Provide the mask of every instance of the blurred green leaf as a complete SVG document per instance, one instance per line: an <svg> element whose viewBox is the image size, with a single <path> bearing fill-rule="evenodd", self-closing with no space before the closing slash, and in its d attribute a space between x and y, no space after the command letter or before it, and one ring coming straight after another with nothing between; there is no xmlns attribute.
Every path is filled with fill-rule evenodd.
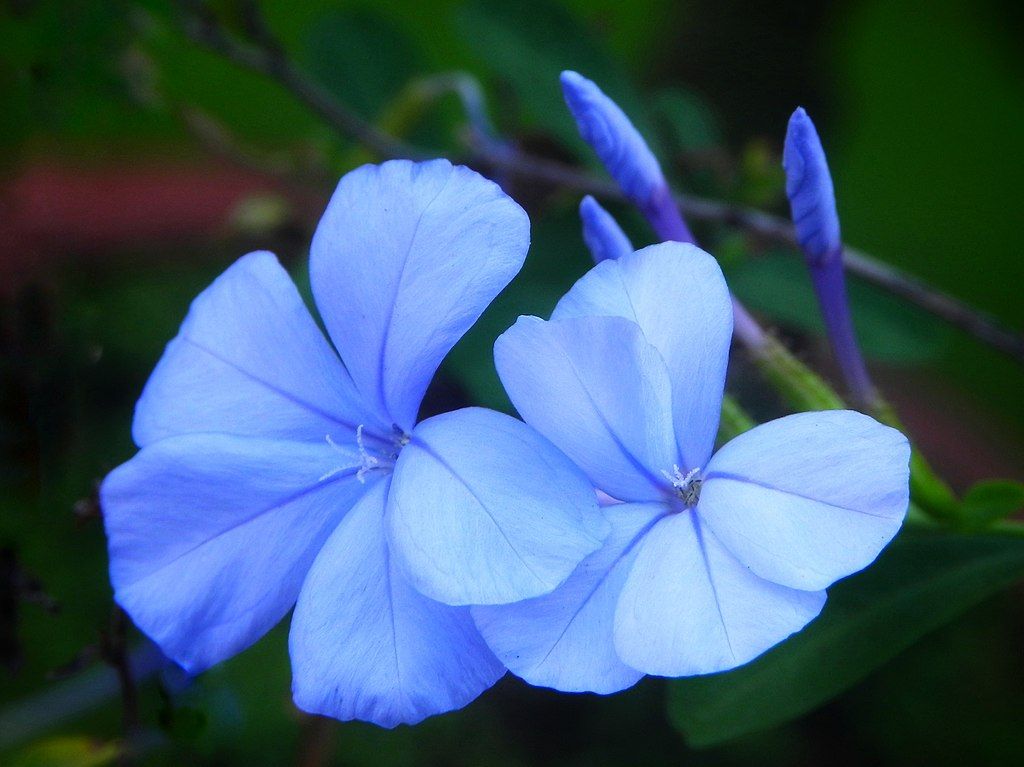
<svg viewBox="0 0 1024 767"><path fill-rule="evenodd" d="M1024 278L1024 262L1019 253L1020 218L1013 203L1020 193L1022 158L1021 126L1024 122L1024 91L1021 87L1020 28L1017 4L949 0L930 5L927 15L907 3L870 2L851 4L835 28L834 61L821 73L846 89L848 95L836 100L837 120L823 134L834 178L844 234L851 241L1020 329L1020 286ZM938 372L998 417L999 430L1018 442L1024 435L1023 367L964 336L950 334Z"/></svg>
<svg viewBox="0 0 1024 767"><path fill-rule="evenodd" d="M102 743L86 737L54 737L29 746L13 756L9 767L100 767L113 763L123 752L122 747L115 743Z"/></svg>
<svg viewBox="0 0 1024 767"><path fill-rule="evenodd" d="M296 712L291 700L287 640L288 626L285 620L250 648L192 681L190 688L173 696L174 717L185 716L184 727L172 730L179 743L209 757L229 750L249 764L283 764L291 761L299 734L295 726Z"/></svg>
<svg viewBox="0 0 1024 767"><path fill-rule="evenodd" d="M1004 518L1024 508L1024 483L1008 480L986 480L973 485L964 496L962 503L962 511L963 519L972 526L983 527Z"/></svg>
<svg viewBox="0 0 1024 767"><path fill-rule="evenodd" d="M858 339L866 357L894 365L916 365L935 359L943 353L950 333L934 318L871 285L852 279L847 282L851 308ZM780 324L791 328L823 335L824 329L807 269L801 257L795 253L771 252L725 269L731 288L748 306L764 313Z"/></svg>
<svg viewBox="0 0 1024 767"><path fill-rule="evenodd" d="M59 137L64 152L80 141L91 147L119 146L123 138L166 138L180 133L174 122L165 115L141 112L130 97L125 74L131 66L127 53L131 36L130 15L118 4L94 2L60 3L32 3L6 3L0 11L0 37L5 41L0 57L0 82L4 95L4 108L0 114L0 146L9 147L28 141Z"/></svg>
<svg viewBox="0 0 1024 767"><path fill-rule="evenodd" d="M189 41L182 34L172 13L167 18L154 14L146 17L140 41L155 74L153 104L172 114L181 106L197 108L227 126L232 134L242 141L294 148L297 143L311 142L324 132L323 123L292 95L273 83L264 75L247 70L221 56Z"/></svg>
<svg viewBox="0 0 1024 767"><path fill-rule="evenodd" d="M588 158L571 116L562 98L559 76L564 69L573 69L593 80L621 106L649 141L655 138L647 122L640 97L623 69L610 55L591 30L587 29L564 7L546 0L533 0L512 4L481 0L476 0L465 5L457 14L456 24L463 37L484 64L500 79L508 83L529 121L549 131L567 145L575 148Z"/></svg>
<svg viewBox="0 0 1024 767"><path fill-rule="evenodd" d="M826 702L956 615L1024 576L1024 540L1019 538L907 532L901 535L871 568L831 588L825 611L808 628L747 666L722 674L679 680L671 684L669 712L674 724L684 733L689 745L705 747L784 723Z"/></svg>
<svg viewBox="0 0 1024 767"><path fill-rule="evenodd" d="M785 198L785 175L780 158L773 148L765 140L755 139L746 143L740 155L739 176L734 194L739 203L756 207L773 207Z"/></svg>
<svg viewBox="0 0 1024 767"><path fill-rule="evenodd" d="M669 145L676 152L697 152L713 149L722 145L722 134L714 113L710 105L704 99L694 92L678 88L670 88L658 92L654 98L654 111Z"/></svg>
<svg viewBox="0 0 1024 767"><path fill-rule="evenodd" d="M208 727L208 717L202 709L188 705L173 705L169 700L159 712L159 722L162 730L174 740L184 742L197 740Z"/></svg>
<svg viewBox="0 0 1024 767"><path fill-rule="evenodd" d="M412 79L425 71L425 58L419 43L384 15L369 8L327 12L310 25L304 57L310 72L326 88L350 107L367 118L372 118Z"/></svg>

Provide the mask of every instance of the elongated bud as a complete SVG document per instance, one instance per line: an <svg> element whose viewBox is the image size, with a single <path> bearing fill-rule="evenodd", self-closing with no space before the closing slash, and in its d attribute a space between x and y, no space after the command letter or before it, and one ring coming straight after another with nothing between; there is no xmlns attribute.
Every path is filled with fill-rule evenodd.
<svg viewBox="0 0 1024 767"><path fill-rule="evenodd" d="M786 189L799 242L810 262L841 258L842 247L833 184L822 145L815 127L803 108L797 108L790 119L784 146L783 164L786 175Z"/></svg>
<svg viewBox="0 0 1024 767"><path fill-rule="evenodd" d="M593 197L588 195L581 201L579 210L583 226L583 238L596 264L607 259L617 259L634 251L633 247L628 237L609 212L600 205Z"/></svg>
<svg viewBox="0 0 1024 767"><path fill-rule="evenodd" d="M594 149L610 174L628 198L639 208L661 240L696 244L695 240L681 214L659 164L647 144L623 111L591 81L572 71L564 71L561 76L564 97L582 136ZM763 351L768 338L751 314L733 297L734 333L747 347L759 353Z"/></svg>
<svg viewBox="0 0 1024 767"><path fill-rule="evenodd" d="M565 71L561 76L564 98L575 119L581 135L594 150L625 195L644 213L661 239L693 243L693 237L678 211L659 163L643 138L621 108L600 90L596 84L575 72Z"/></svg>
<svg viewBox="0 0 1024 767"><path fill-rule="evenodd" d="M643 205L649 200L654 190L666 184L660 165L642 137L622 110L591 81L573 71L564 71L561 76L564 98L575 119L581 135L591 146L625 194L636 204Z"/></svg>
<svg viewBox="0 0 1024 767"><path fill-rule="evenodd" d="M877 402L878 396L872 384L856 339L849 307L843 266L841 237L833 185L822 145L813 123L802 108L798 108L790 119L784 146L783 161L787 182L786 187L798 240L805 255L830 343L848 389L859 407L871 410Z"/></svg>

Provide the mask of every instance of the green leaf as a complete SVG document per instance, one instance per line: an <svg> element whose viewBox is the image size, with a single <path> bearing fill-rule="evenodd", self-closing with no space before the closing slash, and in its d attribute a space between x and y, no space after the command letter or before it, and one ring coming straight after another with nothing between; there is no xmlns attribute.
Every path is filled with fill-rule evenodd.
<svg viewBox="0 0 1024 767"><path fill-rule="evenodd" d="M872 286L851 278L848 285L852 316L861 347L866 357L895 365L914 365L935 359L944 352L949 336L949 332L933 318ZM730 287L750 307L766 314L784 326L818 334L825 333L806 265L798 254L787 252L770 252L727 269Z"/></svg>
<svg viewBox="0 0 1024 767"><path fill-rule="evenodd" d="M943 533L905 532L885 551L873 567L831 588L825 611L807 629L747 666L727 673L674 681L670 688L669 715L691 746L706 747L787 722L821 705L854 684L926 634L954 618L958 614L1024 576L1024 539L993 536L968 536Z"/></svg>
<svg viewBox="0 0 1024 767"><path fill-rule="evenodd" d="M1006 517L1024 508L1024 483L1008 480L986 480L978 483L971 487L963 498L962 505L963 518L968 524L981 528Z"/></svg>
<svg viewBox="0 0 1024 767"><path fill-rule="evenodd" d="M401 91L407 82L423 72L426 67L424 55L419 43L387 17L371 8L327 12L310 25L306 45L305 58L310 71L324 87L367 119L377 116L382 108Z"/></svg>
<svg viewBox="0 0 1024 767"><path fill-rule="evenodd" d="M456 17L457 26L463 37L482 63L491 67L492 72L510 86L527 120L547 130L589 159L590 151L585 151L572 118L562 98L559 74L566 69L573 69L593 80L621 106L649 141L655 139L645 119L641 100L626 73L597 40L596 36L562 6L545 0L533 0L512 4L476 0L462 7Z"/></svg>
<svg viewBox="0 0 1024 767"><path fill-rule="evenodd" d="M678 88L670 88L658 92L654 98L654 106L655 114L663 128L670 147L677 152L695 152L711 150L722 145L722 134L713 110L705 100L694 92Z"/></svg>
<svg viewBox="0 0 1024 767"><path fill-rule="evenodd" d="M114 763L123 753L124 749L118 743L102 743L86 737L69 736L63 737L57 736L31 745L13 756L9 767L100 767Z"/></svg>

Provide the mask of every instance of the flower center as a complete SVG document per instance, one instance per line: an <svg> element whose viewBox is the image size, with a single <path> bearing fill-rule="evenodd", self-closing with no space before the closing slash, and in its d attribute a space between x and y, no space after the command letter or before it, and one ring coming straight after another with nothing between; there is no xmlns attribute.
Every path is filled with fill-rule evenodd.
<svg viewBox="0 0 1024 767"><path fill-rule="evenodd" d="M661 472L671 484L676 495L688 509L696 506L699 499L702 482L701 471L699 467L692 469L684 475L678 466L674 464L672 473L665 471Z"/></svg>
<svg viewBox="0 0 1024 767"><path fill-rule="evenodd" d="M393 467L400 451L411 439L400 427L394 424L390 443L375 435L364 435L364 424L359 424L356 429L355 440L358 449L359 463L346 463L331 470L320 477L319 481L325 480L344 472L350 472L355 468L355 475L360 483L365 483L368 475L373 471L390 471ZM326 442L339 451L343 450L330 435L326 435ZM366 437L371 438L375 444L368 447Z"/></svg>

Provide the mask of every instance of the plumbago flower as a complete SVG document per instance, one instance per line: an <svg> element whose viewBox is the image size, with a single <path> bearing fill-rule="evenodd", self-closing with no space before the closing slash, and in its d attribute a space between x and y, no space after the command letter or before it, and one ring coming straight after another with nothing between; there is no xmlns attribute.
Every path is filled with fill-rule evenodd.
<svg viewBox="0 0 1024 767"><path fill-rule="evenodd" d="M355 170L342 179L316 231L309 260L313 294L334 348L325 340L285 271L269 252L251 253L234 264L196 299L176 338L170 342L137 405L132 433L141 452L106 478L101 491L116 600L168 656L195 674L253 644L296 604L290 634L294 699L306 711L392 726L463 706L498 679L505 670L482 640L465 605L512 602L552 591L608 534L587 478L546 440L519 420L473 407L415 422L421 399L440 361L522 266L529 243L528 218L494 183L443 160L420 164L397 161Z"/></svg>
<svg viewBox="0 0 1024 767"><path fill-rule="evenodd" d="M746 663L810 622L825 605L827 585L868 565L899 529L908 506L909 446L902 434L860 413L846 411L808 412L781 418L740 435L713 454L732 330L730 298L715 259L691 244L665 243L597 264L558 304L550 321L524 316L495 343L495 360L505 388L524 419L576 461L598 489L623 502L603 508L613 531L603 547L583 561L566 583L549 594L511 605L474 608L474 617L487 643L513 672L529 682L566 691L614 692L634 684L642 675L683 676L723 671Z"/></svg>

